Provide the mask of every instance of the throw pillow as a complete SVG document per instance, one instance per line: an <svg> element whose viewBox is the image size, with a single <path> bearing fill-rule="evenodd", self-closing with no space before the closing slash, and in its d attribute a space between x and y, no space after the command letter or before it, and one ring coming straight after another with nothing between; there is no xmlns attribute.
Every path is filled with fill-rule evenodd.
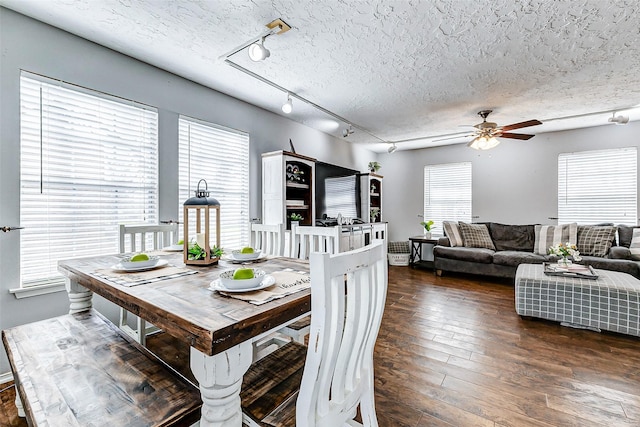
<svg viewBox="0 0 640 427"><path fill-rule="evenodd" d="M445 234L449 239L451 247L464 246L464 242L461 235L458 227L458 223L451 221L443 221L443 227Z"/></svg>
<svg viewBox="0 0 640 427"><path fill-rule="evenodd" d="M633 235L633 231L639 226L630 226L620 224L622 225L618 225L618 240L619 240L618 244L625 247L629 248Z"/></svg>
<svg viewBox="0 0 640 427"><path fill-rule="evenodd" d="M460 221L458 225L465 247L478 248L484 248L494 250L496 249L491 239L487 226L484 224L468 224Z"/></svg>
<svg viewBox="0 0 640 427"><path fill-rule="evenodd" d="M535 225L535 236L534 253L547 256L549 248L561 243L568 243L575 245L577 244L577 223L573 223L569 224L566 224L554 226L550 225Z"/></svg>
<svg viewBox="0 0 640 427"><path fill-rule="evenodd" d="M640 260L640 228L634 228L632 238L629 249L631 253L631 258L635 260Z"/></svg>
<svg viewBox="0 0 640 427"><path fill-rule="evenodd" d="M577 231L577 248L581 255L586 255L602 257L606 256L614 241L616 232L616 227L610 226L585 226L579 225Z"/></svg>

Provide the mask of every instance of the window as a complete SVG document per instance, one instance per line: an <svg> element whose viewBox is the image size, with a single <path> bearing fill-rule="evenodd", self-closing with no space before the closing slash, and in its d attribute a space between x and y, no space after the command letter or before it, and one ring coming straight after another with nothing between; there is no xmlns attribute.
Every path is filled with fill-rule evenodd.
<svg viewBox="0 0 640 427"><path fill-rule="evenodd" d="M436 234L440 234L443 230L442 225L443 220L471 222L472 198L472 166L470 162L424 166L424 220L433 220Z"/></svg>
<svg viewBox="0 0 640 427"><path fill-rule="evenodd" d="M221 224L221 247L229 249L236 249L249 244L249 134L181 116L179 120L179 219L183 221L183 202L193 196L200 179L205 179L211 196L220 202ZM210 239L215 243L215 236Z"/></svg>
<svg viewBox="0 0 640 427"><path fill-rule="evenodd" d="M602 150L560 154L558 158L558 222L562 224L575 222L583 224L594 224L606 222L633 225L637 224L637 147L618 149Z"/></svg>
<svg viewBox="0 0 640 427"><path fill-rule="evenodd" d="M154 109L28 73L22 72L20 81L21 135L20 215L22 224L25 228L21 233L21 279L23 287L61 281L61 277L57 271L57 260L67 258L117 253L119 240L118 223L157 223L157 139L158 115Z"/></svg>
<svg viewBox="0 0 640 427"><path fill-rule="evenodd" d="M327 216L335 218L340 214L344 217L355 218L359 216L357 212L356 201L356 174L351 176L335 177L325 179L326 210Z"/></svg>

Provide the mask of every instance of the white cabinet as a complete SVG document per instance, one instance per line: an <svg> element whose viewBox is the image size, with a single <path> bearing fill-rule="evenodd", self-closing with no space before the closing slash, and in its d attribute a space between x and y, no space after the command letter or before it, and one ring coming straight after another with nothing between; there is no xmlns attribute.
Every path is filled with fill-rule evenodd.
<svg viewBox="0 0 640 427"><path fill-rule="evenodd" d="M291 215L297 215L300 225L315 225L315 159L297 154L283 151L264 153L262 157L262 223L267 224L276 224L285 223L287 231L291 229Z"/></svg>
<svg viewBox="0 0 640 427"><path fill-rule="evenodd" d="M365 221L378 222L382 222L382 182L383 176L372 173L360 174L361 198L361 219ZM378 213L374 220L372 217L372 211L377 211Z"/></svg>

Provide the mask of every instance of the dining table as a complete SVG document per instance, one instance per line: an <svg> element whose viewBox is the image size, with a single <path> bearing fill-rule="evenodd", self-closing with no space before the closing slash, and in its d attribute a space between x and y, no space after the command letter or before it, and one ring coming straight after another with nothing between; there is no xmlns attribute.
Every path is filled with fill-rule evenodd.
<svg viewBox="0 0 640 427"><path fill-rule="evenodd" d="M221 259L217 265L205 266L184 265L182 253L159 253L164 268L174 268L178 273L136 285L115 279L109 274L122 259L122 255L86 257L59 261L58 269L66 279L66 288L70 302L70 314L91 309L93 293L97 294L151 323L172 336L190 345L190 367L198 383L203 403L200 426L240 427L242 423L240 392L243 376L251 364L253 357L253 343L308 314L311 308L310 287L263 303L254 303L212 290L211 286L223 272L237 268L237 264ZM264 257L250 267L263 270L267 274L290 271L309 275L309 261L280 257Z"/></svg>

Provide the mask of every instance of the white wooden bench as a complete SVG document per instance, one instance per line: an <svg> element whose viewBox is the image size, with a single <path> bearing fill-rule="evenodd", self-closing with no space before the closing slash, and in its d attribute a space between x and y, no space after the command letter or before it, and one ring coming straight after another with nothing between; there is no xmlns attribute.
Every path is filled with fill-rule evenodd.
<svg viewBox="0 0 640 427"><path fill-rule="evenodd" d="M2 331L2 338L10 363L16 386L16 403L21 416L26 416L28 424L33 426L187 426L196 423L200 417L201 398L198 388L162 362L96 311L89 310L19 326Z"/></svg>

